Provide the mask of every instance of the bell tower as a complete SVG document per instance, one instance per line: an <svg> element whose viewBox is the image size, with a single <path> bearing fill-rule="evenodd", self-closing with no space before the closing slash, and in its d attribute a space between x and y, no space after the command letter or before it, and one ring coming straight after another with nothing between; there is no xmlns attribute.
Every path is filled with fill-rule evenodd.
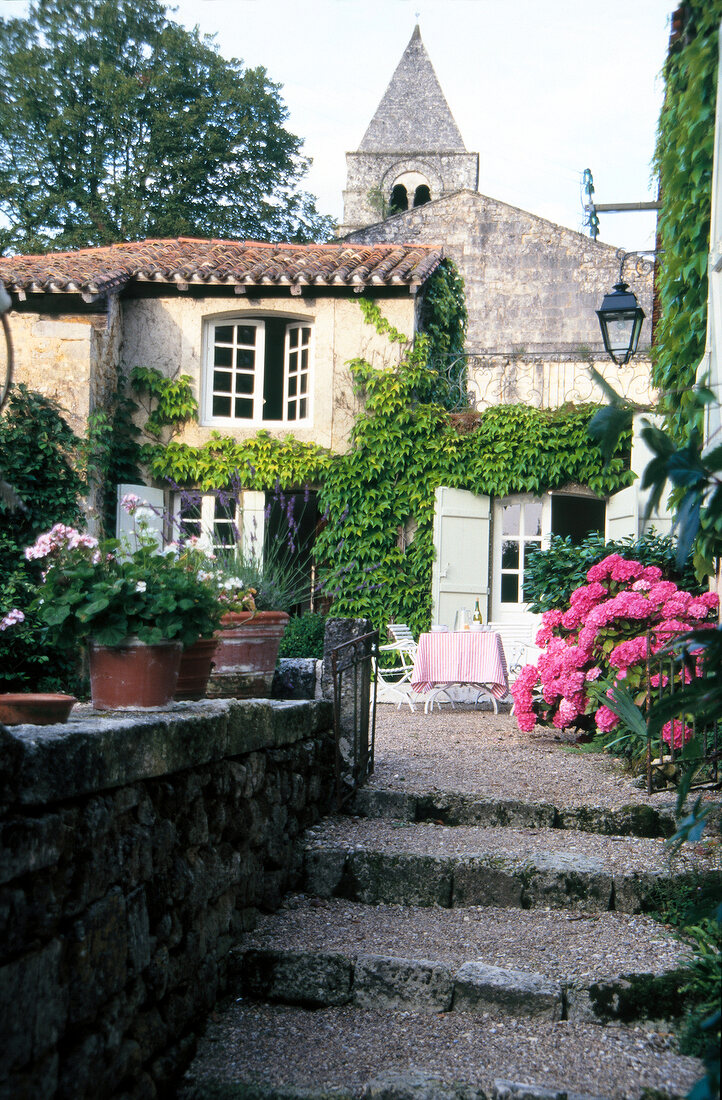
<svg viewBox="0 0 722 1100"><path fill-rule="evenodd" d="M460 190L477 190L479 154L468 153L425 48L417 25L376 111L356 152L347 153L347 185L344 194L344 223L338 232L342 235L381 221L388 217Z"/></svg>

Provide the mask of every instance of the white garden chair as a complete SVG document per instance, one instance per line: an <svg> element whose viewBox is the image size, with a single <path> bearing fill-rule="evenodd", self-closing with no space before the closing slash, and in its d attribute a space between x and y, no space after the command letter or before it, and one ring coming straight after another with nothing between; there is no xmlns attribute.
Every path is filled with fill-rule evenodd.
<svg viewBox="0 0 722 1100"><path fill-rule="evenodd" d="M392 652L398 655L398 663L391 668L384 668L377 661L375 666L376 686L376 702L394 702L399 709L406 702L412 711L415 710L411 680L416 652L416 642L409 627L404 624L389 624L388 632L393 642L379 646L379 651Z"/></svg>

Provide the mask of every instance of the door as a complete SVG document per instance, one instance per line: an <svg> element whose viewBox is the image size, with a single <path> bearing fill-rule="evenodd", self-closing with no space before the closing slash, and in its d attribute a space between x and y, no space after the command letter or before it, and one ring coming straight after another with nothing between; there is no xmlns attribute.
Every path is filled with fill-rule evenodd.
<svg viewBox="0 0 722 1100"><path fill-rule="evenodd" d="M435 494L434 536L435 558L432 571L432 622L453 628L457 610L465 607L472 611L478 598L484 621L488 619L490 507L490 497L440 486Z"/></svg>
<svg viewBox="0 0 722 1100"><path fill-rule="evenodd" d="M518 494L496 499L494 503L494 536L492 573L493 581L491 604L491 619L498 622L535 622L535 617L530 614L524 595L524 573L530 554L548 543L548 539L551 529L551 498L549 494L539 497L528 494Z"/></svg>

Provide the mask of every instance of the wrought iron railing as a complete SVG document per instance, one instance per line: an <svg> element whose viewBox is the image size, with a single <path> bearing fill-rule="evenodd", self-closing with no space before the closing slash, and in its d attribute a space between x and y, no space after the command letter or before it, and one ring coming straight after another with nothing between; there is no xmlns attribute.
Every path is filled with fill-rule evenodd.
<svg viewBox="0 0 722 1100"><path fill-rule="evenodd" d="M339 810L352 798L356 790L373 772L374 762L376 707L376 670L380 632L372 631L341 644L331 651L334 706L334 728L336 747L336 803Z"/></svg>

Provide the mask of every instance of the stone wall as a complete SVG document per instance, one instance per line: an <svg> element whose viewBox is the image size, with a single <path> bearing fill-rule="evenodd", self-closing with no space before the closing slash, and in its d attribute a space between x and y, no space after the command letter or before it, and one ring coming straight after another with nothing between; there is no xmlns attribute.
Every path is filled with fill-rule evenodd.
<svg viewBox="0 0 722 1100"><path fill-rule="evenodd" d="M467 349L492 354L579 354L581 359L590 351L605 357L596 312L605 296L619 280L620 262L615 248L476 192L464 191L392 217L349 235L352 241L374 242L443 243L445 255L454 260L464 280L469 319ZM646 314L639 348L650 345L653 288L651 271L639 274L630 260L623 272Z"/></svg>
<svg viewBox="0 0 722 1100"><path fill-rule="evenodd" d="M196 1028L224 990L227 954L236 933L253 926L258 909L273 909L298 882L297 835L329 808L334 762L331 708L326 702L218 701L176 705L166 712L113 718L79 717L61 726L0 729L0 1100L100 1097L149 1098L174 1095L174 1082L193 1052Z"/></svg>

